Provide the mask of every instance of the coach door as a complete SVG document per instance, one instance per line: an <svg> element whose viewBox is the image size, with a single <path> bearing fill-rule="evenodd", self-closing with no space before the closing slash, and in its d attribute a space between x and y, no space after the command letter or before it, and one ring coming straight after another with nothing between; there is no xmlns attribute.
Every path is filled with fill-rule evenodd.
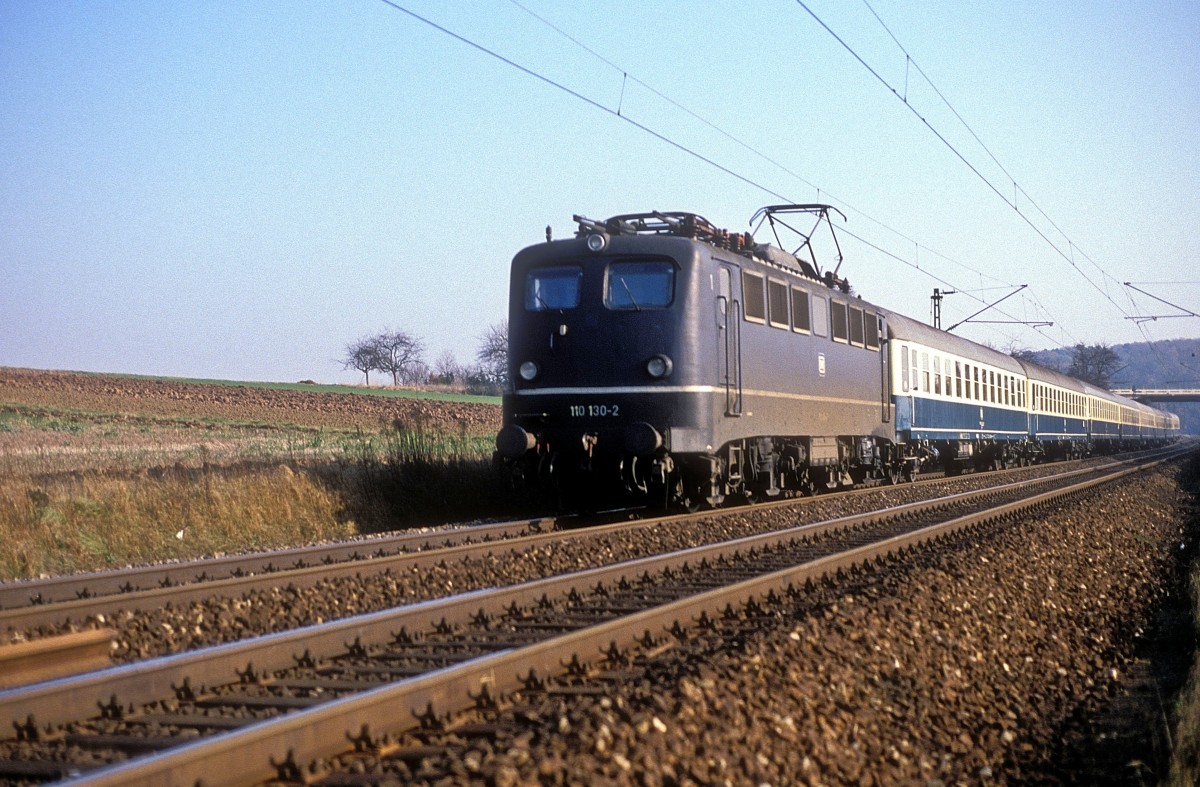
<svg viewBox="0 0 1200 787"><path fill-rule="evenodd" d="M742 415L742 381L740 357L741 353L740 331L741 327L741 301L734 296L733 286L734 272L731 266L721 265L718 270L718 291L716 301L716 311L718 354L718 372L720 384L725 390L725 415L735 417Z"/></svg>

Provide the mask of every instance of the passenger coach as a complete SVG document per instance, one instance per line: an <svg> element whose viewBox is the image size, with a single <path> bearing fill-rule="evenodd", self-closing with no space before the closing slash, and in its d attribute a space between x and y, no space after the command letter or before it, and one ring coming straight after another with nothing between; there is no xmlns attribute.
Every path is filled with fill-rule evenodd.
<svg viewBox="0 0 1200 787"><path fill-rule="evenodd" d="M913 447L921 446L950 473L956 473L969 464L1001 467L1030 460L1025 369L1012 357L923 324L899 314L887 312L893 371L891 390L896 412L896 440Z"/></svg>

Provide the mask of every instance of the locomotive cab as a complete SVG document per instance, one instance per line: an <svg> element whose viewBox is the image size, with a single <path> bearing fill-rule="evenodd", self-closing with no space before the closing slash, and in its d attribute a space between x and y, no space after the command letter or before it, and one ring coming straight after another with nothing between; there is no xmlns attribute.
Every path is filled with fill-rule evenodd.
<svg viewBox="0 0 1200 787"><path fill-rule="evenodd" d="M703 372L697 349L698 326L693 318L702 284L709 288L700 246L683 237L628 235L597 230L592 222L574 238L544 243L525 249L514 258L510 276L509 360L512 389L504 398L505 426L497 437L497 453L513 465L516 478L553 490L573 505L587 505L589 496L611 499L616 491L667 501L675 470L669 452L682 431L699 431L704 416L694 393Z"/></svg>

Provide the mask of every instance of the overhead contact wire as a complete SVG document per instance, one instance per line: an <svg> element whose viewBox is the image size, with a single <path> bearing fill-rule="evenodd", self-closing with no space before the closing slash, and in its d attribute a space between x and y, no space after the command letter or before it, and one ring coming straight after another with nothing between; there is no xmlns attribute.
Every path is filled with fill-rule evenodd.
<svg viewBox="0 0 1200 787"><path fill-rule="evenodd" d="M892 93L911 112L973 173L1007 205L1015 211L1018 216L1081 276L1124 316L1129 316L1121 305L1111 297L1109 293L1098 285L1053 241L1022 212L1014 199L1010 199L938 130L903 96L841 37L831 28L802 0L794 0L802 8L861 65L878 81ZM1030 198L1030 202L1043 216L1047 214ZM1009 176L1015 188L1019 188L1014 180ZM1062 232L1054 223L1050 221L1057 231ZM1069 237L1062 233L1069 243ZM934 86L934 91L941 95ZM1007 171L1001 166L1007 176Z"/></svg>

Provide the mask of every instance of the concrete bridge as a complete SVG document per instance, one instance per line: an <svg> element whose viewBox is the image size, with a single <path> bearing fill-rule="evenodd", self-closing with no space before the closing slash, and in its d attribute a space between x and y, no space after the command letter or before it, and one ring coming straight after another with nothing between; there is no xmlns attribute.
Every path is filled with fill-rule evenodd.
<svg viewBox="0 0 1200 787"><path fill-rule="evenodd" d="M1200 402L1200 388L1181 389L1173 388L1129 388L1119 389L1115 388L1111 391L1116 394L1125 396L1144 403L1157 402Z"/></svg>

